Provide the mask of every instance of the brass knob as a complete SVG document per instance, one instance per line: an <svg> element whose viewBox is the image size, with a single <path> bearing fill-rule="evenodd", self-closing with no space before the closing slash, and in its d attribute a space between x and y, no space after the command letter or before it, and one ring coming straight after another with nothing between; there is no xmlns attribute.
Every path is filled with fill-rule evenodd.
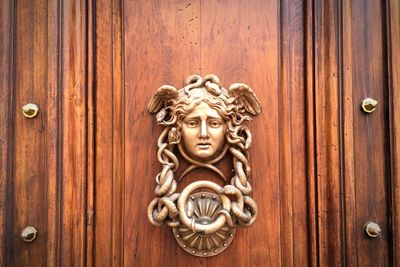
<svg viewBox="0 0 400 267"><path fill-rule="evenodd" d="M372 98L366 98L362 100L361 105L362 110L366 113L371 113L375 111L378 104L378 101Z"/></svg>
<svg viewBox="0 0 400 267"><path fill-rule="evenodd" d="M39 106L37 104L31 103L27 103L29 104L24 105L22 109L23 109L23 113L25 117L29 118L33 118L37 116L39 110Z"/></svg>
<svg viewBox="0 0 400 267"><path fill-rule="evenodd" d="M22 239L26 242L31 242L35 240L37 235L37 230L32 226L28 226L24 228L21 234Z"/></svg>
<svg viewBox="0 0 400 267"><path fill-rule="evenodd" d="M380 226L376 223L368 221L364 226L364 229L367 235L370 237L374 238L379 236L381 232L381 230Z"/></svg>

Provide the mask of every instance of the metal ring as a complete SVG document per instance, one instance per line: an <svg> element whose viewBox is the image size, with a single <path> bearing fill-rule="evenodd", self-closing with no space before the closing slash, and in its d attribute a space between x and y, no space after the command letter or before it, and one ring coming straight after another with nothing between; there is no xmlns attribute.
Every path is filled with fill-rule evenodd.
<svg viewBox="0 0 400 267"><path fill-rule="evenodd" d="M216 192L219 196L221 200L224 211L230 212L231 207L231 203L228 197L219 193L222 187L217 184L216 183L204 180L200 180L192 183L187 186L182 192L179 198L178 203L178 209L181 222L187 227L197 233L208 234L214 233L219 230L225 225L226 221L225 215L221 214L217 217L215 221L207 225L202 224L195 222L193 223L191 218L188 217L185 210L186 203L190 194L195 190L201 188L207 188L212 190Z"/></svg>

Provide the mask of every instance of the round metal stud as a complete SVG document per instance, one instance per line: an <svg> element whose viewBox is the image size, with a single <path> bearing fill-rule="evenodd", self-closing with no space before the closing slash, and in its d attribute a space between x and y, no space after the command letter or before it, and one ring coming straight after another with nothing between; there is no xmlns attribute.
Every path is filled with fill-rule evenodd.
<svg viewBox="0 0 400 267"><path fill-rule="evenodd" d="M361 105L361 109L366 113L371 113L375 111L378 104L378 101L372 98L366 98L362 100Z"/></svg>
<svg viewBox="0 0 400 267"><path fill-rule="evenodd" d="M364 229L366 233L369 237L375 238L379 236L381 232L381 228L380 227L377 223L368 221L364 226Z"/></svg>
<svg viewBox="0 0 400 267"><path fill-rule="evenodd" d="M26 242L31 242L35 240L37 236L37 230L32 226L28 226L24 228L21 234L22 239Z"/></svg>
<svg viewBox="0 0 400 267"><path fill-rule="evenodd" d="M37 116L39 110L39 106L36 104L32 103L28 103L22 107L24 116L27 118L33 118Z"/></svg>

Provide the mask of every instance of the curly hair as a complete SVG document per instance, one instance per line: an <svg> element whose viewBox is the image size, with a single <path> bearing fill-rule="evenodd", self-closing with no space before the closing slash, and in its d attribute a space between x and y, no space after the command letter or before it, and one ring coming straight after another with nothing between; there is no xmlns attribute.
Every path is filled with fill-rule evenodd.
<svg viewBox="0 0 400 267"><path fill-rule="evenodd" d="M160 122L163 126L176 127L179 142L180 138L180 134L182 127L182 122L187 115L193 111L196 106L203 102L205 102L211 108L217 111L226 124L227 127L226 138L229 144L234 145L242 144L244 147L245 137L240 136L242 129L242 125L244 121L251 121L250 117L240 112L241 107L236 102L234 98L228 96L225 89L221 87L221 93L218 95L210 93L206 87L198 87L191 90L192 91L203 91L203 93L197 94L190 93L188 94L183 94L177 99L171 99L167 110L169 114L169 118Z"/></svg>

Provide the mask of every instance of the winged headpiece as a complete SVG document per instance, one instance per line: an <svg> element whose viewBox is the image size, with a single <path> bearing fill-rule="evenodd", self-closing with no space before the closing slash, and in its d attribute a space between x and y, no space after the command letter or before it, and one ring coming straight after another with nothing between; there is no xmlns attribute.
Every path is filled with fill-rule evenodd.
<svg viewBox="0 0 400 267"><path fill-rule="evenodd" d="M258 115L261 111L260 102L252 89L248 85L241 83L235 83L230 86L228 90L227 90L221 86L219 78L216 75L210 74L203 78L198 75L192 75L187 78L185 82L185 87L178 89L170 85L164 85L159 88L149 103L148 110L152 113L156 113L165 108L169 107L173 104L173 100L176 100L184 94L190 97L191 90L199 88L204 88L206 92L218 97L218 96L227 98L232 103L238 105L240 112L244 112L253 115Z"/></svg>

